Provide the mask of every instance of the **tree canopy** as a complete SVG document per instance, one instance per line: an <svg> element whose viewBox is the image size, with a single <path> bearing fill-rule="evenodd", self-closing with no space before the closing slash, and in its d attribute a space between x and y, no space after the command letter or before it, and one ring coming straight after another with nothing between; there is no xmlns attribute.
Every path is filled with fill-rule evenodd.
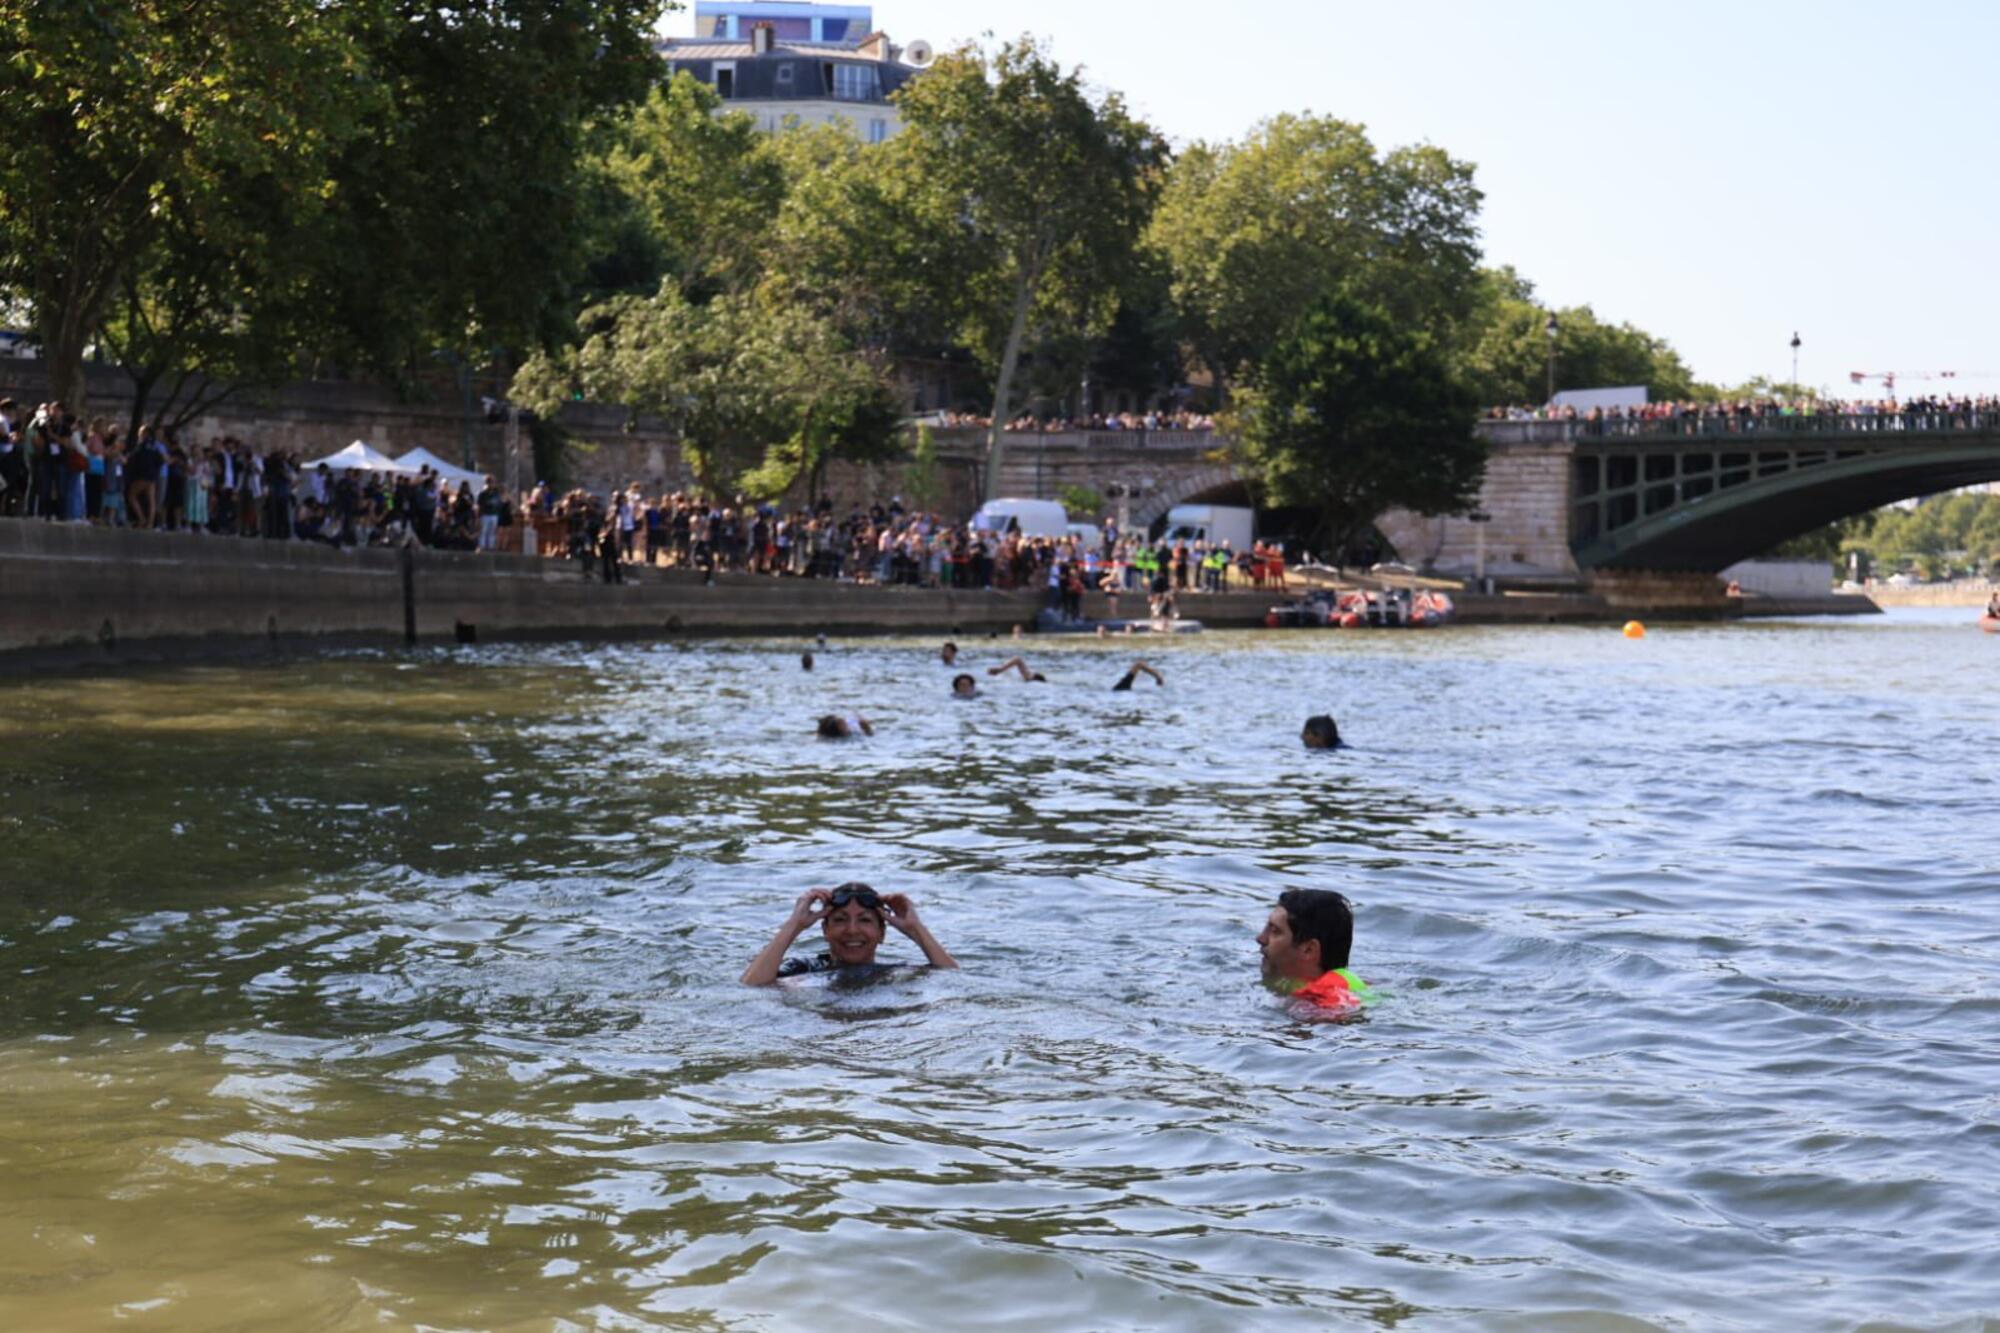
<svg viewBox="0 0 2000 1333"><path fill-rule="evenodd" d="M1263 122L1240 143L1191 145L1172 165L1147 239L1169 262L1173 300L1188 342L1221 383L1232 382L1265 357L1278 337L1329 291L1343 286L1410 327L1443 334L1467 318L1476 292L1478 192L1471 165L1428 145L1378 152L1360 125L1329 117L1287 114Z"/></svg>
<svg viewBox="0 0 2000 1333"><path fill-rule="evenodd" d="M1389 309L1342 286L1325 293L1277 339L1247 378L1230 413L1234 457L1270 506L1300 506L1320 516L1320 539L1340 551L1389 508L1402 507L1428 514L1461 512L1473 502L1484 472L1485 450L1472 431L1477 402L1453 366L1441 337L1397 318Z"/></svg>

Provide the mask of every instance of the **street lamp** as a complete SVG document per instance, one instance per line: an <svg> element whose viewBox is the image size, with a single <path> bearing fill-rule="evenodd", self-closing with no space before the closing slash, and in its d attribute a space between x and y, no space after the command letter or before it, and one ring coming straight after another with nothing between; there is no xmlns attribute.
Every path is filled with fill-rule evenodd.
<svg viewBox="0 0 2000 1333"><path fill-rule="evenodd" d="M1556 348L1559 331L1559 325L1555 313L1551 310L1544 326L1544 331L1548 341L1547 362L1547 402L1552 404L1554 395L1554 375Z"/></svg>
<svg viewBox="0 0 2000 1333"><path fill-rule="evenodd" d="M1801 340L1798 334L1795 330L1790 341L1790 346L1792 354L1792 369L1791 382L1793 394L1797 395L1799 382L1798 363Z"/></svg>

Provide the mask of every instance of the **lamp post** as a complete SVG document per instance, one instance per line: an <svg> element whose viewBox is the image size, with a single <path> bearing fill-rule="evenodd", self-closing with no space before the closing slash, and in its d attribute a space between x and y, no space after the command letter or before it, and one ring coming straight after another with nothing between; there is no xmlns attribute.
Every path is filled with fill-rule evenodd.
<svg viewBox="0 0 2000 1333"><path fill-rule="evenodd" d="M1798 363L1801 340L1796 330L1791 337L1790 344L1792 355L1792 368L1791 383L1793 392L1796 396L1798 391L1799 381Z"/></svg>
<svg viewBox="0 0 2000 1333"><path fill-rule="evenodd" d="M1556 349L1559 332L1559 326L1556 314L1552 311L1548 314L1544 329L1547 340L1547 388L1546 401L1552 405L1554 394L1554 376Z"/></svg>

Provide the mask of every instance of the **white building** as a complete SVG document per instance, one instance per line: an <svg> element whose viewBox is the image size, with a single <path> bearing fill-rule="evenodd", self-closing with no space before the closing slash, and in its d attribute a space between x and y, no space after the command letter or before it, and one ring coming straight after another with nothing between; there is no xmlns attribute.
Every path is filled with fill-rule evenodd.
<svg viewBox="0 0 2000 1333"><path fill-rule="evenodd" d="M729 109L749 114L766 133L808 125L841 123L868 142L883 142L901 129L901 116L888 99L932 59L927 43L912 43L908 49L894 47L884 33L854 30L868 21L867 8L765 0L760 3L717 1L697 5L697 37L664 40L659 47L671 73L684 72L714 88Z"/></svg>

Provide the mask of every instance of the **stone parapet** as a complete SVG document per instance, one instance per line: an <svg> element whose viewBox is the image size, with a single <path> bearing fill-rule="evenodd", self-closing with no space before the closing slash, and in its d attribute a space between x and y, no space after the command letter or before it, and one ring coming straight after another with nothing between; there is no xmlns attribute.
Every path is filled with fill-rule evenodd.
<svg viewBox="0 0 2000 1333"><path fill-rule="evenodd" d="M1376 524L1407 564L1446 575L1471 578L1480 568L1483 530L1484 570L1489 576L1574 581L1581 577L1569 546L1568 517L1572 445L1565 439L1528 439L1521 442L1495 441L1475 511L1489 516L1483 525L1463 516L1421 516L1406 510L1390 510Z"/></svg>

